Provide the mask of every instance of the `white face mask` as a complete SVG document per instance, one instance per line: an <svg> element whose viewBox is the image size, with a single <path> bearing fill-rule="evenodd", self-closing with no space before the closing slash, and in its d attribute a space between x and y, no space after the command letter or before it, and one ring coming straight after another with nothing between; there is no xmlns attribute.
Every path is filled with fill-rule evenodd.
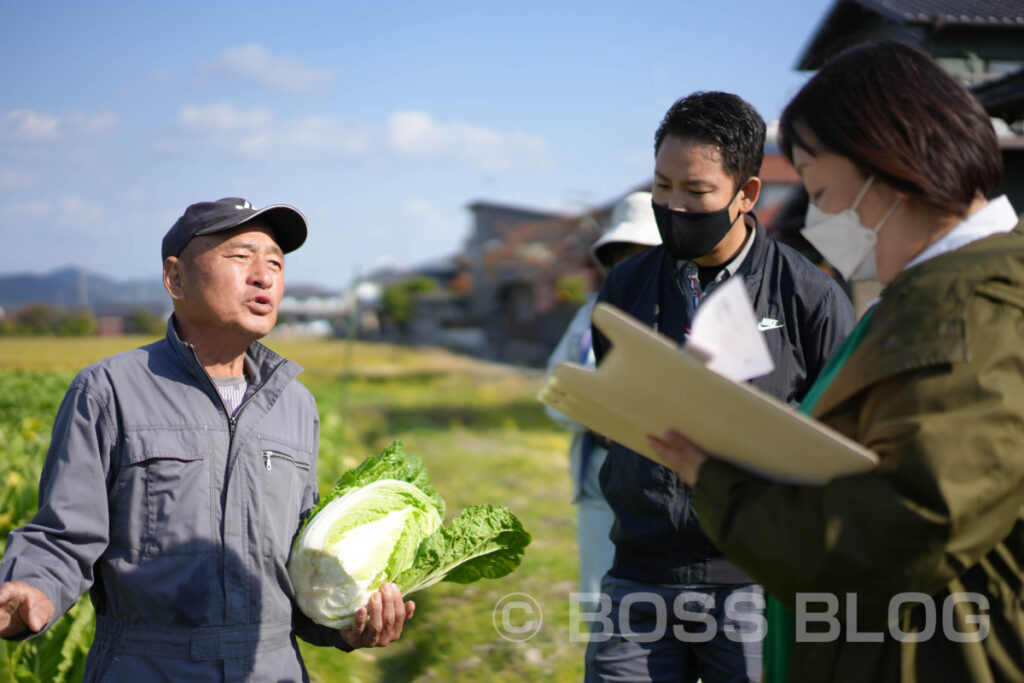
<svg viewBox="0 0 1024 683"><path fill-rule="evenodd" d="M877 280L877 265L874 252L878 232L900 202L899 197L874 228L870 229L862 225L856 209L874 179L871 175L858 194L852 206L848 209L836 214L830 214L822 211L812 203L808 204L804 228L801 233L829 263L848 281Z"/></svg>

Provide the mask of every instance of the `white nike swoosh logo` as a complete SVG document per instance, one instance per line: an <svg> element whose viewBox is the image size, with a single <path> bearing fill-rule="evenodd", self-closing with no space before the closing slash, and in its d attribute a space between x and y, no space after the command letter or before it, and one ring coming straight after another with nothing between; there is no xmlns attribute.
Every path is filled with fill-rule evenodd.
<svg viewBox="0 0 1024 683"><path fill-rule="evenodd" d="M758 330L763 331L780 328L784 327L784 324L775 319L763 318L758 324Z"/></svg>

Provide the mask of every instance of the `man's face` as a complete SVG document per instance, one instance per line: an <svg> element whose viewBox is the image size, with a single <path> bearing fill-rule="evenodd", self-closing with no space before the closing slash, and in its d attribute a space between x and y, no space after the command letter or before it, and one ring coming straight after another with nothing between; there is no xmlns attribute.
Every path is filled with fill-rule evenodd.
<svg viewBox="0 0 1024 683"><path fill-rule="evenodd" d="M736 194L733 178L723 169L721 155L716 147L669 135L663 140L656 156L655 175L652 191L653 202L673 210L698 211L714 211L724 208ZM729 211L730 219L735 219L739 209L736 201Z"/></svg>
<svg viewBox="0 0 1024 683"><path fill-rule="evenodd" d="M270 230L260 222L251 222L230 231L195 237L176 261L180 274L176 291L171 291L175 301L175 315L192 328L235 335L255 340L264 336L274 327L284 288L284 257ZM165 281L169 269L165 263Z"/></svg>

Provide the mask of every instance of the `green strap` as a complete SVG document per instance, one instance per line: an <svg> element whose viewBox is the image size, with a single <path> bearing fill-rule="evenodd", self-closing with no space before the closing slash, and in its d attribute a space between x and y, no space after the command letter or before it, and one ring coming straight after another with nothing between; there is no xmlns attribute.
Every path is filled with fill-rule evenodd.
<svg viewBox="0 0 1024 683"><path fill-rule="evenodd" d="M795 614L771 595L767 595L766 611L767 633L764 641L763 656L765 677L763 683L784 683L789 680L791 654L795 638ZM874 307L867 311L837 351L832 356L802 401L799 408L800 412L810 415L823 394L862 340L870 325L870 320L875 309Z"/></svg>
<svg viewBox="0 0 1024 683"><path fill-rule="evenodd" d="M840 347L832 356L812 386L805 395L799 407L800 412L810 415L826 390L867 333L875 308L871 307L863 316Z"/></svg>

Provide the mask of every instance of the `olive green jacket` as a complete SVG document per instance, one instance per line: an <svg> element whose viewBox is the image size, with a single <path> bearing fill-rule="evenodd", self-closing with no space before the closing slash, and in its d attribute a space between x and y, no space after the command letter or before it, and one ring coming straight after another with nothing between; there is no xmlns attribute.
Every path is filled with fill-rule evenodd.
<svg viewBox="0 0 1024 683"><path fill-rule="evenodd" d="M814 417L878 453L882 462L870 473L839 478L822 487L774 484L712 458L701 469L693 497L704 530L724 553L797 613L797 640L793 650L791 681L820 681L1024 681L1024 233L1019 225L1013 232L989 237L911 268L887 286L863 340L817 403ZM835 595L832 605L821 593Z"/></svg>

